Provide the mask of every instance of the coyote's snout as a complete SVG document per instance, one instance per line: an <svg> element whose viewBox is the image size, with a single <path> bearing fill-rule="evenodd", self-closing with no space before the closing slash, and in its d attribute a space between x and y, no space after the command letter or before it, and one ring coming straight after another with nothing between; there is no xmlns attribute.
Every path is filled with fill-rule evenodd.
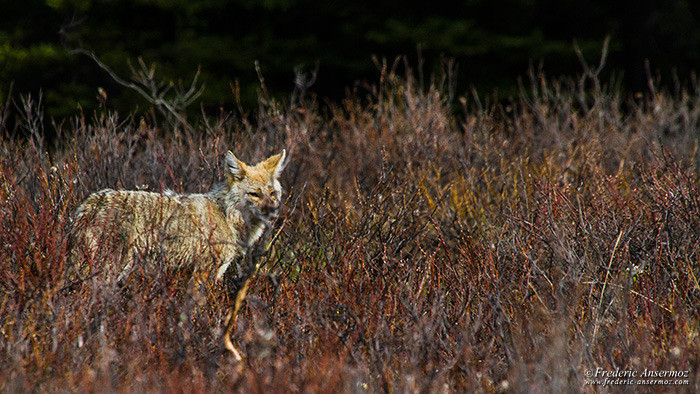
<svg viewBox="0 0 700 394"><path fill-rule="evenodd" d="M103 190L92 194L80 205L74 215L70 231L71 261L68 276L74 283L105 270L114 270L117 280L126 280L133 268L135 258L143 257L147 264L164 263L171 267L190 269L201 277L213 274L218 281L226 274L230 292L234 298L234 304L230 309L224 337L226 347L239 361L241 357L229 338L238 312L245 295L252 270L244 257L250 248L272 224L277 217L280 207L282 190L278 179L285 165L286 152L279 153L253 166L248 165L238 159L229 151L226 156L225 180L206 194L179 195L171 192L159 193L132 191ZM103 256L114 256L115 252L122 255L121 263L114 267L106 267L96 263Z"/></svg>

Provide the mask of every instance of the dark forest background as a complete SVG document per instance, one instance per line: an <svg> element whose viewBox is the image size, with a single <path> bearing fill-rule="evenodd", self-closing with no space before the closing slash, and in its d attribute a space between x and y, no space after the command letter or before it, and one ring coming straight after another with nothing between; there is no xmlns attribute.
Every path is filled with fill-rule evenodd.
<svg viewBox="0 0 700 394"><path fill-rule="evenodd" d="M347 89L377 79L377 66L372 58L392 62L397 56L406 55L410 64L429 76L447 59L454 59L459 68L454 84L459 95L474 87L478 93L505 99L518 93L518 78L525 76L530 67L543 67L548 76L579 74L582 69L574 48L576 44L591 63L597 63L605 37L610 37L609 55L605 69L609 79L611 72L628 92L645 91L649 73L667 87L693 83L693 71L700 60L700 2L685 0L544 0L514 1L467 0L450 2L403 1L235 0L127 0L41 0L5 1L0 2L0 99L28 94L41 95L48 116L61 118L97 108L98 87L105 93L110 107L127 113L144 109L147 103L135 93L118 85L91 58L69 51L78 48L92 52L125 80L130 76L129 64L136 65L140 56L146 64L157 64L157 75L164 80L182 80L186 86L200 68L200 81L206 88L193 107L214 111L236 105L232 85L239 84L242 107L255 105L260 82L254 66L256 60L271 94L287 98L294 88L295 72L309 76L314 70L319 70L311 91L322 99L336 100L345 96Z"/></svg>

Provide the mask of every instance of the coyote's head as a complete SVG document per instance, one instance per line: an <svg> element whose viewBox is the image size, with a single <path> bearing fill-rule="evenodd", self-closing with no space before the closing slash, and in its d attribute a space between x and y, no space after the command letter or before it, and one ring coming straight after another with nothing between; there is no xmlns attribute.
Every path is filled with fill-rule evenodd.
<svg viewBox="0 0 700 394"><path fill-rule="evenodd" d="M226 181L224 198L227 206L232 206L242 214L244 221L248 224L252 224L253 219L258 219L265 225L269 226L277 217L281 202L282 189L278 179L285 165L286 150L283 150L280 154L274 155L253 166L248 165L236 158L233 153L229 151L226 156Z"/></svg>

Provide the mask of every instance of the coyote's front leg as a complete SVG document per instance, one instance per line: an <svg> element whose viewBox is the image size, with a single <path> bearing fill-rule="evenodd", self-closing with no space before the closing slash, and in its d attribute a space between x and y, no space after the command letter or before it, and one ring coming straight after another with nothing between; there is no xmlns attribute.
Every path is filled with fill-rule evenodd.
<svg viewBox="0 0 700 394"><path fill-rule="evenodd" d="M239 351L234 346L231 340L231 333L233 332L236 322L238 313L245 299L248 288L250 282L250 278L248 278L240 288L237 280L229 282L229 294L235 300L233 306L229 307L229 311L227 317L226 327L224 333L224 343L226 348L231 351L236 361L242 361L242 357Z"/></svg>

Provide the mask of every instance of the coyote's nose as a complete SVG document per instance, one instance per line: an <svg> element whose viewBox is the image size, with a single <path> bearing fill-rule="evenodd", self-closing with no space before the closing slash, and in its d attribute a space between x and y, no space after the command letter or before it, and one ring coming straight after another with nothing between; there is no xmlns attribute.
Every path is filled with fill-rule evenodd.
<svg viewBox="0 0 700 394"><path fill-rule="evenodd" d="M271 199L266 197L261 207L261 211L263 214L268 215L276 210L276 206L273 200Z"/></svg>

